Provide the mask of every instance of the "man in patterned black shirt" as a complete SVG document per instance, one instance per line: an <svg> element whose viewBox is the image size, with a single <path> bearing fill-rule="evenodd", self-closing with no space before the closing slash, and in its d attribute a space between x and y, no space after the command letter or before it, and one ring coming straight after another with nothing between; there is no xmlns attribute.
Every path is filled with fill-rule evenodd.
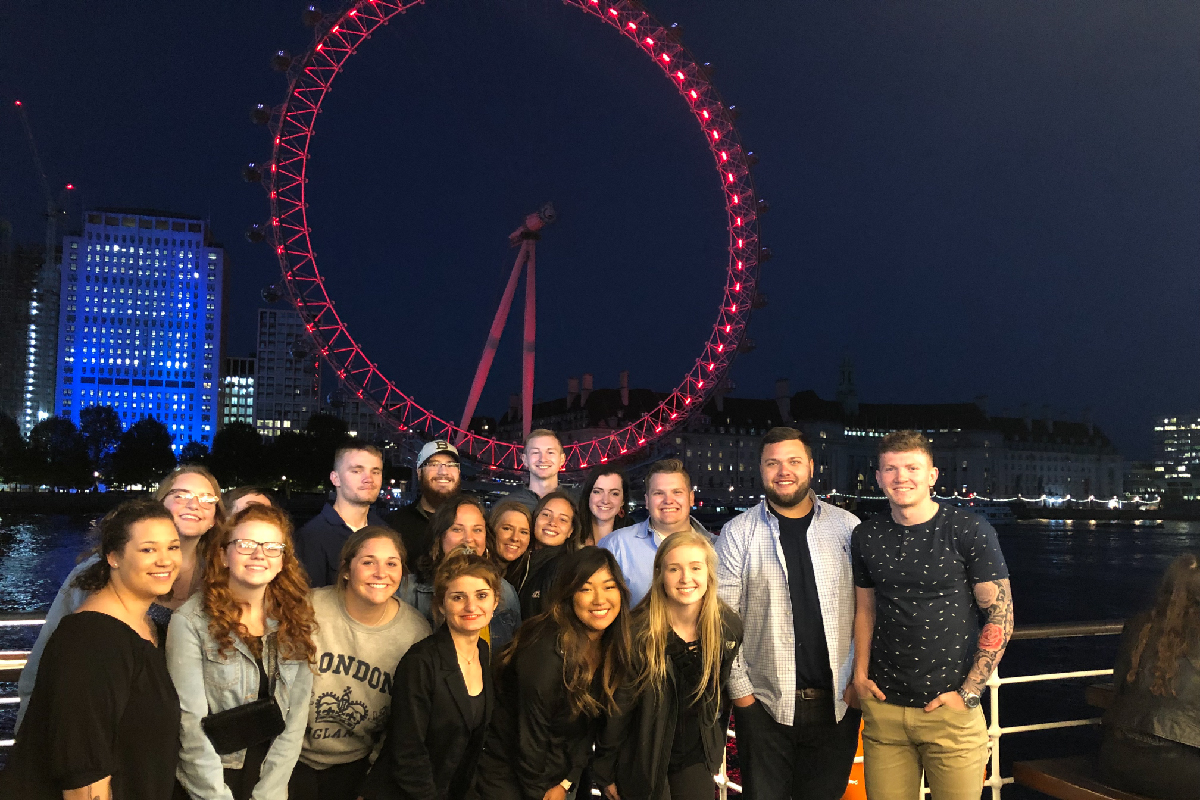
<svg viewBox="0 0 1200 800"><path fill-rule="evenodd" d="M923 771L933 800L979 800L989 740L979 699L1012 634L1013 618L1008 573L993 527L971 512L935 502L930 495L938 474L928 439L918 431L896 431L880 440L877 481L889 500L890 512L858 525L852 536L851 553L856 590L853 689L862 707L866 791L871 800L910 800L918 795Z"/></svg>

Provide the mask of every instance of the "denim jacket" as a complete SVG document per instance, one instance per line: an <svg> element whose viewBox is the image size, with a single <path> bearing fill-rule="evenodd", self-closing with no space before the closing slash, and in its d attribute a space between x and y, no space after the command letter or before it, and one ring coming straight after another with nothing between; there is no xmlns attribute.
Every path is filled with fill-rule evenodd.
<svg viewBox="0 0 1200 800"><path fill-rule="evenodd" d="M258 699L260 676L257 662L247 646L235 636L232 649L222 654L208 630L209 618L203 611L201 594L197 593L177 610L168 629L166 653L169 671L178 693L181 707L181 748L177 778L195 800L232 800L232 794L224 782L223 769L243 768L245 751L218 755L201 727L201 720L205 717ZM274 695L285 720L285 730L274 739L263 762L259 780L252 793L252 800L274 800L287 796L288 781L300 753L308 717L313 674L307 662L279 660ZM273 639L278 627L277 621L268 619L266 640Z"/></svg>
<svg viewBox="0 0 1200 800"><path fill-rule="evenodd" d="M493 652L497 652L511 641L521 623L520 601L515 590L509 582L502 579L498 604L489 627L489 642ZM418 582L413 574L409 572L402 580L395 594L396 598L414 607L436 628L433 616L433 584Z"/></svg>

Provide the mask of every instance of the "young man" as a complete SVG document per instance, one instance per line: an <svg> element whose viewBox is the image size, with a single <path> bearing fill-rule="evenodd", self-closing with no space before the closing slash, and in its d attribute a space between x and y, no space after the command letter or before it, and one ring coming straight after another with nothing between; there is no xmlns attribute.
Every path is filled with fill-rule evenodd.
<svg viewBox="0 0 1200 800"><path fill-rule="evenodd" d="M295 535L296 554L307 571L311 587L316 588L336 583L341 548L351 533L369 525L387 525L372 507L378 498L382 484L382 452L375 446L355 443L336 450L330 479L335 491L335 502L325 505L321 513L302 527Z"/></svg>
<svg viewBox="0 0 1200 800"><path fill-rule="evenodd" d="M929 441L920 431L903 430L886 435L880 442L877 481L889 500L890 514L880 515L856 527L851 544L856 591L854 680L846 699L861 701L865 725L863 734L866 789L872 800L909 800L918 794L923 771L933 800L977 800L981 793L989 737L979 699L1007 645L1013 631L1013 608L1007 569L994 529L980 516L933 500L930 494L938 475ZM978 613L987 620L980 631Z"/></svg>
<svg viewBox="0 0 1200 800"><path fill-rule="evenodd" d="M559 488L559 472L565 463L565 453L560 441L554 432L546 429L536 429L531 431L526 440L522 458L522 462L530 474L528 486L519 488L507 495L505 499L518 501L527 506L532 513L541 497Z"/></svg>
<svg viewBox="0 0 1200 800"><path fill-rule="evenodd" d="M801 430L777 426L763 437L759 470L767 499L726 524L716 542L720 597L744 619L744 641L729 678L741 759L744 796L753 800L800 798L807 800L836 800L844 795L857 746L860 714L841 697L851 679L854 593L848 558L851 534L859 520L851 513L818 500L809 486L814 467L810 447Z"/></svg>
<svg viewBox="0 0 1200 800"><path fill-rule="evenodd" d="M615 531L604 538L599 545L612 552L622 571L631 595L631 604L635 606L649 590L653 575L653 563L659 544L670 534L691 529L708 536L706 530L690 516L694 498L691 480L681 461L677 459L665 459L652 464L646 478L646 501L649 518L642 522Z"/></svg>
<svg viewBox="0 0 1200 800"><path fill-rule="evenodd" d="M435 440L425 444L418 453L416 471L419 484L419 495L417 500L387 515L386 523L400 533L409 559L415 563L416 559L430 551L432 538L428 531L428 520L447 498L459 490L461 482L461 472L458 452L455 446L444 440Z"/></svg>

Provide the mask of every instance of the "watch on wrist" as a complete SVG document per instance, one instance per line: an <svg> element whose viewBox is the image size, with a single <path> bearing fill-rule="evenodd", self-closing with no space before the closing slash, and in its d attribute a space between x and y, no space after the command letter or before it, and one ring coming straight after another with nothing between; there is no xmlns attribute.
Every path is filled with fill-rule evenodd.
<svg viewBox="0 0 1200 800"><path fill-rule="evenodd" d="M963 700L968 709L973 709L979 707L981 698L979 694L972 693L965 689L961 688L957 690L957 692Z"/></svg>
<svg viewBox="0 0 1200 800"><path fill-rule="evenodd" d="M569 792L573 786L572 782L568 779L563 779L559 784L565 791Z"/></svg>

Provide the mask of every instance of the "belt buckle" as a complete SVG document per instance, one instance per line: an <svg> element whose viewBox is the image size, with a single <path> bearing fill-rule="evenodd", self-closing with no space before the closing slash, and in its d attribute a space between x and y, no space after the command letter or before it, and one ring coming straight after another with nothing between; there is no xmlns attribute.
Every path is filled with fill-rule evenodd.
<svg viewBox="0 0 1200 800"><path fill-rule="evenodd" d="M821 695L820 690L809 688L805 688L797 691L797 696L804 701L810 701L819 699Z"/></svg>

